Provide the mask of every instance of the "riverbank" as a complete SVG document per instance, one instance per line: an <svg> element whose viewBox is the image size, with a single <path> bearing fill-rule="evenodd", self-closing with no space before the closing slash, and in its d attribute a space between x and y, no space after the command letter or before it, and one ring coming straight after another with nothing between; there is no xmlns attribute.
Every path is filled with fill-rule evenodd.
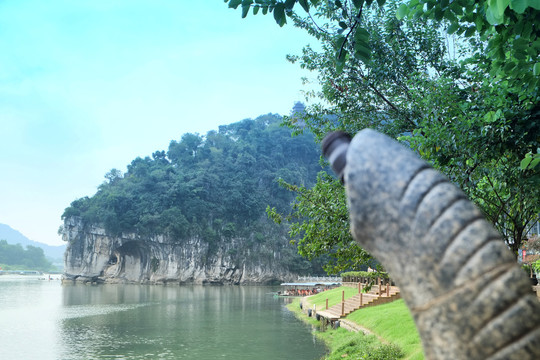
<svg viewBox="0 0 540 360"><path fill-rule="evenodd" d="M420 339L413 320L403 300L399 300L386 304L358 310L348 315L342 323L348 324L350 329L361 330L357 332L346 330L344 326L337 329L321 328L321 323L314 318L308 316L300 307L300 300L297 299L287 306L298 318L307 323L312 325L316 336L325 342L329 350L328 355L323 360L335 360L349 357L376 360L396 359L417 360L424 359ZM341 298L341 291L348 291L347 288L341 287L324 293L331 303ZM311 308L313 304L310 300L318 301L316 296L304 298L304 304L311 304L303 309Z"/></svg>

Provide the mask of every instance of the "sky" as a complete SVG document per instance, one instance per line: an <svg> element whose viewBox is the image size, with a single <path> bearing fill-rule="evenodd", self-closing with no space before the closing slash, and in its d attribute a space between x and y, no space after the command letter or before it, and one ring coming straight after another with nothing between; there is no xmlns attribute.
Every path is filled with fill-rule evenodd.
<svg viewBox="0 0 540 360"><path fill-rule="evenodd" d="M223 125L269 113L289 114L296 101L304 101L302 76L314 77L285 59L287 54L300 54L303 46L315 42L307 34L289 24L280 29L271 15L249 16L242 20L240 9L232 10L221 0L4 0L0 4L0 223L7 224L32 240L52 245L64 244L57 233L63 211L75 199L95 194L106 173L113 168L125 171L128 164L137 157L150 156L155 150L166 150L171 140L179 140L184 133L206 133Z"/></svg>

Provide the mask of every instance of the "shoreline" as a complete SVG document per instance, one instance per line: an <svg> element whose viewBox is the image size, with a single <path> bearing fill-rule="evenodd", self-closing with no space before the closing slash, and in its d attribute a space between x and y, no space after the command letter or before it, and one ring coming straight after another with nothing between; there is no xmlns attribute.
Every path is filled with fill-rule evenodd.
<svg viewBox="0 0 540 360"><path fill-rule="evenodd" d="M347 357L367 359L387 359L424 360L422 345L413 320L403 300L357 310L346 317L339 319L339 327L334 327L308 315L308 311L313 309L309 296L298 298L286 306L303 324L311 325L313 335L324 342L329 352L320 360L337 360ZM343 290L339 289L335 291L339 293ZM397 321L392 321L393 317Z"/></svg>
<svg viewBox="0 0 540 360"><path fill-rule="evenodd" d="M310 296L296 299L286 306L295 316L299 320L312 327L312 333L326 345L327 353L319 360L333 360L348 357L357 353L367 353L368 357L360 357L363 359L380 358L373 353L370 358L369 356L373 351L380 352L391 353L390 357L382 357L390 359L399 359L403 358L403 353L397 346L384 339L361 325L346 319L339 319L340 326L336 328L329 326L324 326L322 322L312 317L308 316L309 301L306 299ZM298 306L302 303L302 307Z"/></svg>

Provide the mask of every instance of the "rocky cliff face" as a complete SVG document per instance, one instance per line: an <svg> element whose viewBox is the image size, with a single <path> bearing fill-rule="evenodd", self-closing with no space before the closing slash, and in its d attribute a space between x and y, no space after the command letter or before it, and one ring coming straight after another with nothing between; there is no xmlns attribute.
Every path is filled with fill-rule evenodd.
<svg viewBox="0 0 540 360"><path fill-rule="evenodd" d="M295 276L279 264L280 253L270 249L264 245L245 247L245 239L232 239L212 245L202 239L194 238L178 241L162 236L147 238L141 237L136 234L124 234L118 237L109 236L101 227L85 225L79 219L72 217L65 220L63 238L69 244L64 256L65 270L65 279L87 282L130 283L151 283L240 284L260 284L291 280Z"/></svg>

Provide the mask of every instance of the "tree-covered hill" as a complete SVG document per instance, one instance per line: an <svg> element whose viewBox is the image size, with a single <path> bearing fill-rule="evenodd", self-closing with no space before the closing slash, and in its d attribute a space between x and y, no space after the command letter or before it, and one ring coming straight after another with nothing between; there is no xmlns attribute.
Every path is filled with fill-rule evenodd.
<svg viewBox="0 0 540 360"><path fill-rule="evenodd" d="M268 238L269 226L283 236L285 229L267 220L265 210L268 205L287 212L293 200L293 195L278 185L279 178L294 184L311 186L315 183L317 174L321 169L319 162L320 151L312 136L308 134L292 137L290 129L280 126L281 116L269 114L253 120L249 119L228 125L220 126L218 131L210 131L204 136L189 133L171 142L167 151L155 151L151 157L137 158L130 163L125 174L115 169L106 174L107 181L100 185L96 194L73 201L61 218L79 217L84 224L100 225L112 236L129 233L145 236L163 235L178 242L188 238L198 237L209 243L213 243L239 237L259 243L277 241ZM285 251L288 255L283 260L284 264L292 265L300 260L293 246Z"/></svg>
<svg viewBox="0 0 540 360"><path fill-rule="evenodd" d="M0 270L27 270L50 271L57 271L56 267L46 259L42 248L30 245L27 245L25 250L21 244L12 245L3 239L0 242Z"/></svg>

